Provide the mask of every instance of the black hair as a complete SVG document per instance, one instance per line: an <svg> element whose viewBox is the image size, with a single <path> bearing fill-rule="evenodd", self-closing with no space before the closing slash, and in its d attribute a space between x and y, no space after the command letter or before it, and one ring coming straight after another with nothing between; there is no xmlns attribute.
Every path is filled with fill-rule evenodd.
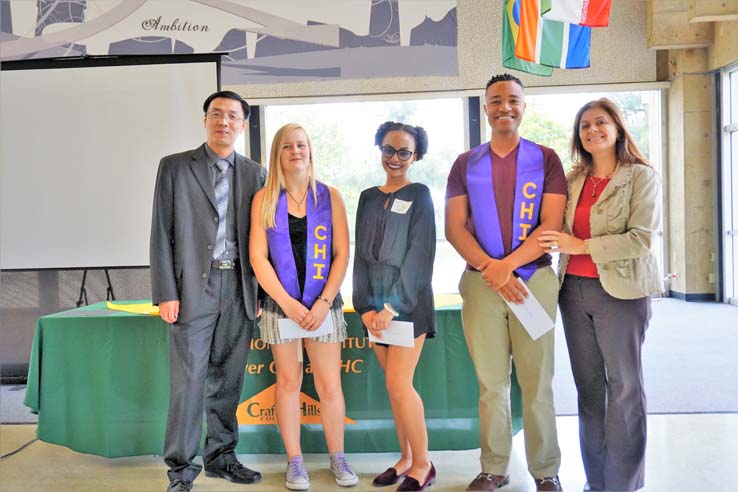
<svg viewBox="0 0 738 492"><path fill-rule="evenodd" d="M499 74L492 77L487 83L485 87L485 91L492 85L499 82L511 81L516 83L522 88L524 88L522 81L516 77L508 73L502 73L504 74Z"/></svg>
<svg viewBox="0 0 738 492"><path fill-rule="evenodd" d="M248 119L250 112L250 108L247 102L238 94L232 91L219 91L210 95L204 102L203 106L203 110L206 114L212 101L217 98L226 98L238 101L242 107L244 120Z"/></svg>
<svg viewBox="0 0 738 492"><path fill-rule="evenodd" d="M422 127L409 125L399 122L387 121L379 126L375 134L375 145L381 148L384 137L387 133L393 131L402 131L408 134L414 138L416 147L415 149L416 161L420 161L427 152L428 146L428 137L426 132Z"/></svg>

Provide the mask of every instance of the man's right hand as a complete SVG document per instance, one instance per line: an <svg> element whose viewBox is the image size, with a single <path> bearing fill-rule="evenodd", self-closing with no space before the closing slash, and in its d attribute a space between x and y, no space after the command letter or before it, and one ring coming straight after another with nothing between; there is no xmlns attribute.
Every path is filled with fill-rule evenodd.
<svg viewBox="0 0 738 492"><path fill-rule="evenodd" d="M171 301L165 301L159 303L159 309L160 317L167 323L174 323L177 321L179 312L180 302L179 300L173 300Z"/></svg>

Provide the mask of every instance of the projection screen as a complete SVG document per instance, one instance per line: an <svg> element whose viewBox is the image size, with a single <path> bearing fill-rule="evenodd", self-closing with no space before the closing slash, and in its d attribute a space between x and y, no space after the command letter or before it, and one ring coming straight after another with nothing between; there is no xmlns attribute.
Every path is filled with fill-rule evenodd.
<svg viewBox="0 0 738 492"><path fill-rule="evenodd" d="M135 57L110 60L81 60L77 63L32 63L33 69L16 69L17 63L3 63L0 72L0 268L5 269L73 268L143 266L149 264L148 251L153 191L159 159L165 155L193 148L201 144L205 139L202 105L205 98L219 87L219 61L215 55L184 55L155 60L150 57Z"/></svg>

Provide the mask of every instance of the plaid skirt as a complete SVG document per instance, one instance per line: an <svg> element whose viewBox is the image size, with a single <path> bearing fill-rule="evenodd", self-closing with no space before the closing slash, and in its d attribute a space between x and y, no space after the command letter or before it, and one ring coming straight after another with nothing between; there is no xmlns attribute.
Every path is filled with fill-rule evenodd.
<svg viewBox="0 0 738 492"><path fill-rule="evenodd" d="M268 296L262 301L262 313L258 324L260 332L260 338L270 344L280 344L292 341L292 339L283 340L280 336L278 325L278 320L287 317L277 303ZM316 337L311 339L319 342L328 343L341 343L347 336L347 325L343 315L342 302L340 305L331 307L328 314L331 318L334 329L332 333Z"/></svg>

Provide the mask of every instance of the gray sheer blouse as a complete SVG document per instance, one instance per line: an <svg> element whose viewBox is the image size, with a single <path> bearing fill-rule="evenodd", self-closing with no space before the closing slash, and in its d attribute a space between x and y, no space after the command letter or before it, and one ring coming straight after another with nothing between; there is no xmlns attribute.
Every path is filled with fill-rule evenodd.
<svg viewBox="0 0 738 492"><path fill-rule="evenodd" d="M377 187L364 190L360 196L355 226L355 254L353 274L353 305L360 315L373 310L382 311L384 303L389 303L401 314L397 319L414 323L416 337L424 333L431 339L435 333L433 293L431 284L436 242L434 208L429 189L421 183L412 183L392 193L384 193Z"/></svg>

